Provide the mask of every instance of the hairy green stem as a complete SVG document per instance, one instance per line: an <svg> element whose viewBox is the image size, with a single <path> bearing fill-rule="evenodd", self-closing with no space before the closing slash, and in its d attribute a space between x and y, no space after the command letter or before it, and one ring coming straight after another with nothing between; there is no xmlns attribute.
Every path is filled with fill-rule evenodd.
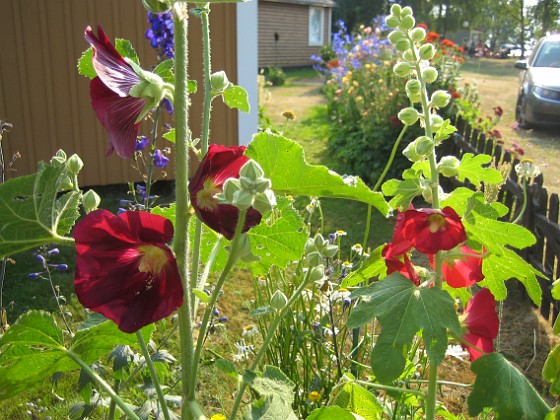
<svg viewBox="0 0 560 420"><path fill-rule="evenodd" d="M154 387L155 387L161 409L165 420L170 420L170 417L167 404L166 403L165 398L160 385L156 370L150 356L150 354L144 339L140 331L136 332L137 339L142 351L146 365L147 365L149 370Z"/></svg>
<svg viewBox="0 0 560 420"><path fill-rule="evenodd" d="M160 112L159 105L156 109L154 117L152 137L150 144L150 152L148 162L148 172L146 182L146 194L145 203L144 203L146 211L150 211L150 199L152 183L154 163L155 141L156 143L157 138L158 124Z"/></svg>
<svg viewBox="0 0 560 420"><path fill-rule="evenodd" d="M179 309L179 331L181 372L182 388L181 393L183 404L181 416L183 420L193 418L187 402L194 399L195 392L194 388L189 387L193 362L193 321L189 305L192 300L188 271L188 252L189 248L188 239L189 202L188 189L189 158L188 153L191 137L188 123L189 117L188 74L188 12L186 2L175 2L173 7L175 38L175 49L176 85L174 103L176 127L176 221L175 236L173 245L180 274L183 280L184 298L184 303Z"/></svg>
<svg viewBox="0 0 560 420"><path fill-rule="evenodd" d="M231 243L231 247L228 259L224 268L214 286L214 288L207 304L200 327L198 338L194 352L193 363L193 367L191 375L191 386L194 387L198 371L198 367L202 350L215 304L218 298L226 279L227 279L231 270L234 266L237 259L237 254L248 210L240 210L235 233Z"/></svg>
<svg viewBox="0 0 560 420"><path fill-rule="evenodd" d="M128 417L128 419L136 420L140 420L139 416L136 415L132 410L108 384L87 364L79 358L76 354L69 350L62 348L62 349L66 354L69 357L74 361L97 383L123 411Z"/></svg>

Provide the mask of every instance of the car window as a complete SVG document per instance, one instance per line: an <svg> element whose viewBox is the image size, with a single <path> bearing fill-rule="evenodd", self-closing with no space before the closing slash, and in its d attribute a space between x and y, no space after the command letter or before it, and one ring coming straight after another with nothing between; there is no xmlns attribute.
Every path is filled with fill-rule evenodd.
<svg viewBox="0 0 560 420"><path fill-rule="evenodd" d="M545 42L541 47L538 52L538 54L535 58L533 65L535 67L560 67L560 43L556 42Z"/></svg>

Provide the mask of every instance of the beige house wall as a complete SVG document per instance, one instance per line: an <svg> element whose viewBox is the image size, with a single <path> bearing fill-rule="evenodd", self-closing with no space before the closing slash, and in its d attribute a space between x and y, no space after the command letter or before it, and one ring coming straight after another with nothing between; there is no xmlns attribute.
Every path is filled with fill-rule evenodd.
<svg viewBox="0 0 560 420"><path fill-rule="evenodd" d="M309 56L319 53L321 46L309 46L309 5L294 4L264 1L260 0L258 5L259 23L259 67L277 66L286 67L309 66L313 64ZM323 45L327 45L329 41L329 28L331 8L324 7L324 16ZM275 33L279 33L279 41L275 41Z"/></svg>
<svg viewBox="0 0 560 420"><path fill-rule="evenodd" d="M89 80L77 74L76 61L88 46L83 37L84 27L101 25L110 38L125 38L131 40L145 69L157 64L156 54L144 36L148 26L147 15L139 0L2 0L0 15L0 119L13 124L13 129L4 135L3 145L6 161L17 151L23 156L15 165L17 172L8 173L8 178L35 172L38 160L49 160L58 149L63 149L69 155L77 152L85 162L80 181L83 186L121 183L140 178L129 161L113 156L106 158L105 153L108 148L107 136L90 105ZM213 32L213 67L215 71L225 69L231 81L236 82L236 5L213 5L211 15L211 28L216 28ZM213 112L212 131L214 141L228 145L237 144L237 112L228 109L216 99ZM201 81L200 20L190 15L190 78ZM191 123L196 137L200 131L200 117L202 89L193 96ZM149 134L147 126L141 128L141 134ZM174 168L169 168L171 177Z"/></svg>

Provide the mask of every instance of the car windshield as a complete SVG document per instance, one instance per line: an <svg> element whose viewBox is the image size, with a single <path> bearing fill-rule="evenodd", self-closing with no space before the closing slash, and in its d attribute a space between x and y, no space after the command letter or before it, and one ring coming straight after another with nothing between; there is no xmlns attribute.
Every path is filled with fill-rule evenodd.
<svg viewBox="0 0 560 420"><path fill-rule="evenodd" d="M534 67L560 67L560 42L548 42L543 44L533 64Z"/></svg>

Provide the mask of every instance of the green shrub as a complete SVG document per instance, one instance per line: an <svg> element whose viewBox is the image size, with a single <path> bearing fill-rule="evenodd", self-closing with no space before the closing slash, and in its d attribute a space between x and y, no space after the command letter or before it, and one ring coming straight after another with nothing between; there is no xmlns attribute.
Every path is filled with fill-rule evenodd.
<svg viewBox="0 0 560 420"><path fill-rule="evenodd" d="M282 68L278 67L269 67L268 69L266 79L274 86L280 86L284 84L286 80L286 75Z"/></svg>

